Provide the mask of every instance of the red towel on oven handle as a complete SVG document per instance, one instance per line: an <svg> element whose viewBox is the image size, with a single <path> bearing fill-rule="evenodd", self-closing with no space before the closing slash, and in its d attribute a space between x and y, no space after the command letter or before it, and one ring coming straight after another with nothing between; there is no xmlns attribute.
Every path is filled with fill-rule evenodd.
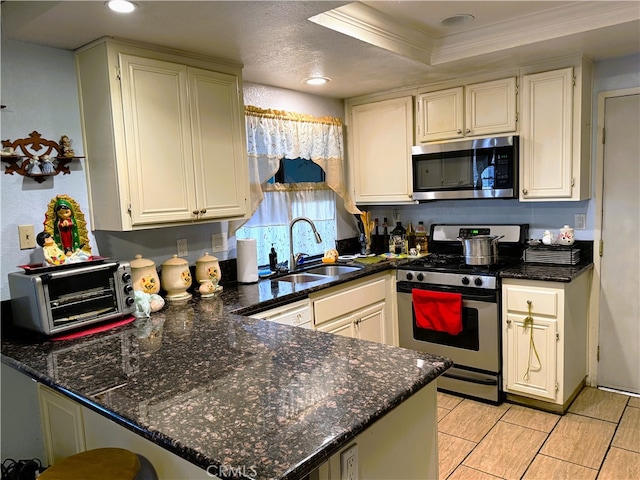
<svg viewBox="0 0 640 480"><path fill-rule="evenodd" d="M462 295L458 293L441 292L418 289L412 289L412 296L416 325L421 328L444 332L454 335L459 334L462 330Z"/></svg>

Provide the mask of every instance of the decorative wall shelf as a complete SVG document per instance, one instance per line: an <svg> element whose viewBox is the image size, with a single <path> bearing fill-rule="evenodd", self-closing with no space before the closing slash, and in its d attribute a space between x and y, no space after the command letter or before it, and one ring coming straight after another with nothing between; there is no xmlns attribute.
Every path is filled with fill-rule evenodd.
<svg viewBox="0 0 640 480"><path fill-rule="evenodd" d="M66 175L71 173L68 164L74 160L84 158L76 156L70 146L68 136L62 136L60 143L42 138L40 133L33 131L28 138L18 139L14 141L2 140L2 151L0 159L10 164L5 168L5 174L17 173L23 176L34 178L35 182L42 183L48 178L62 173Z"/></svg>

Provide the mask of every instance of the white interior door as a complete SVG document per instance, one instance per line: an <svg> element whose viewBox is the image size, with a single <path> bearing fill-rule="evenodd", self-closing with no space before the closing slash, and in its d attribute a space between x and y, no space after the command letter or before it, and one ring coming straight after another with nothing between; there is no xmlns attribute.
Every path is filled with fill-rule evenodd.
<svg viewBox="0 0 640 480"><path fill-rule="evenodd" d="M638 190L640 177L640 136L637 129L640 124L640 94L606 97L604 107L604 119L605 135L603 168L602 225L603 255L601 261L601 281L599 317L599 344L598 385L628 392L640 393L640 317L639 304L640 290L639 283L640 265L639 261L640 241L640 195Z"/></svg>

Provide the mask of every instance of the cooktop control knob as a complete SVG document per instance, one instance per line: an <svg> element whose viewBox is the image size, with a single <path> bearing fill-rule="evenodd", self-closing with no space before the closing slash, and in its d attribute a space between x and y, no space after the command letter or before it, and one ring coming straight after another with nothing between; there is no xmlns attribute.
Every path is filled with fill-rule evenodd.
<svg viewBox="0 0 640 480"><path fill-rule="evenodd" d="M412 280L413 278L413 273L411 272L407 272L406 277L407 280Z"/></svg>
<svg viewBox="0 0 640 480"><path fill-rule="evenodd" d="M469 278L465 276L465 277L462 278L461 283L464 285L469 285L470 283L470 282Z"/></svg>
<svg viewBox="0 0 640 480"><path fill-rule="evenodd" d="M483 283L482 278L478 277L474 279L474 284L479 287L480 285L481 287Z"/></svg>
<svg viewBox="0 0 640 480"><path fill-rule="evenodd" d="M422 273L418 273L417 278L418 281L422 282L424 279L424 275Z"/></svg>

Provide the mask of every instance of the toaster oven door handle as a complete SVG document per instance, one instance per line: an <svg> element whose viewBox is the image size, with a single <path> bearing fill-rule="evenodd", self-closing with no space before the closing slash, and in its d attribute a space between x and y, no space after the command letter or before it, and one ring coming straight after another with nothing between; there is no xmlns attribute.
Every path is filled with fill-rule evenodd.
<svg viewBox="0 0 640 480"><path fill-rule="evenodd" d="M48 272L41 275L40 274L40 278L43 283L47 283L52 280L58 278L62 278L67 276L74 275L87 271L91 271L93 272L103 270L108 270L112 271L117 269L120 264L116 262L104 264L97 266L80 267L71 269L67 269L59 272Z"/></svg>

